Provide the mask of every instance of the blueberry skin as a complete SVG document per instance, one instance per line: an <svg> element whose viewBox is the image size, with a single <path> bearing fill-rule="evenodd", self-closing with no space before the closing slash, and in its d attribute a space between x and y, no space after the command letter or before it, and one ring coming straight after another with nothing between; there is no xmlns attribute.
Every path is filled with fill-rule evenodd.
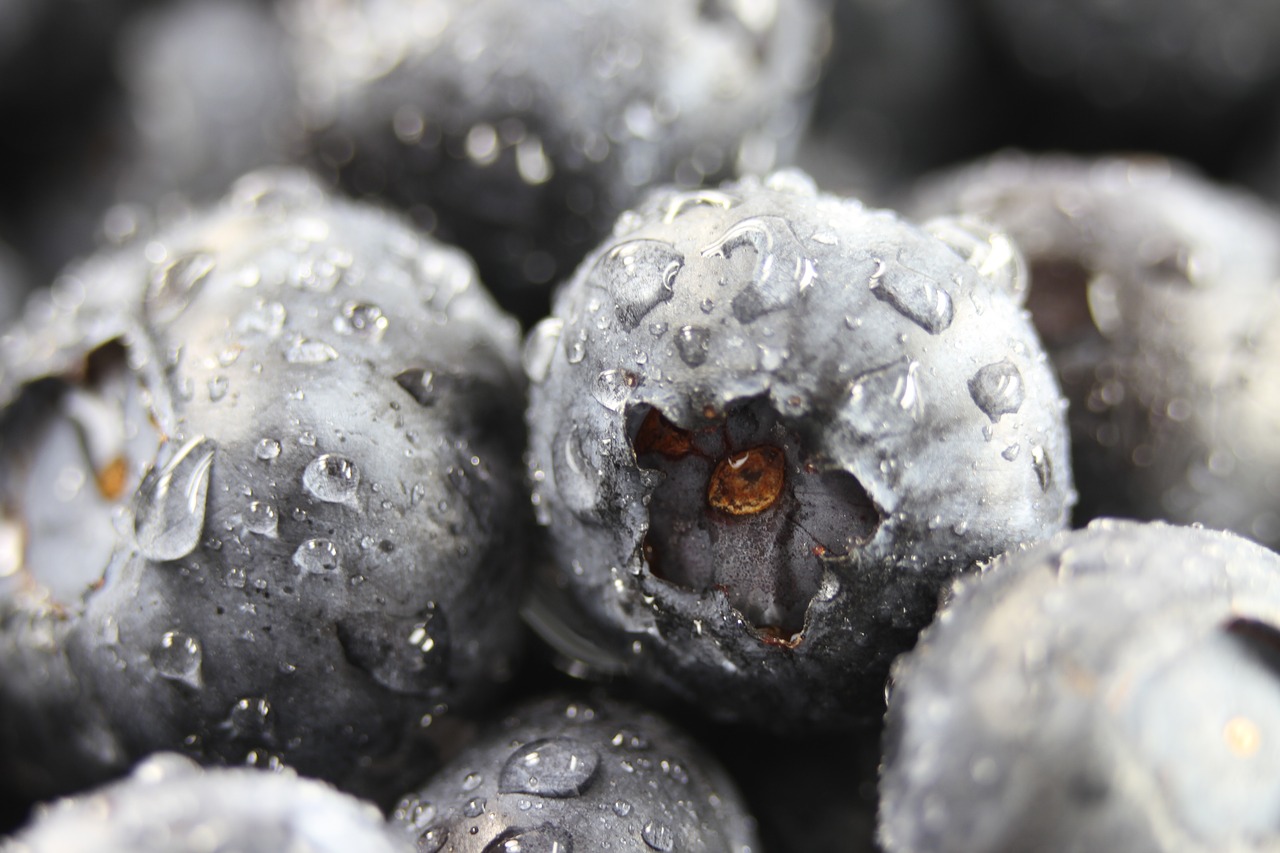
<svg viewBox="0 0 1280 853"><path fill-rule="evenodd" d="M807 116L806 94L817 78L823 13L815 0L793 0L764 4L662 0L652 3L499 0L481 3L447 0L430 4L392 0L370 3L294 0L283 7L293 35L303 110L317 165L355 195L386 198L473 255L500 302L530 325L547 314L551 285L566 277L622 210L636 201L647 186L674 181L689 186L787 163Z"/></svg>
<svg viewBox="0 0 1280 853"><path fill-rule="evenodd" d="M317 781L300 778L284 767L271 771L245 768L204 770L191 760L175 753L160 753L145 760L126 779L82 795L41 807L34 820L4 847L17 853L49 853L72 850L93 850L102 853L192 853L213 849L263 853L288 849L303 849L320 853L359 850L374 853L406 853L414 848L393 832L376 808Z"/></svg>
<svg viewBox="0 0 1280 853"><path fill-rule="evenodd" d="M455 853L514 853L520 851L616 850L625 853L684 850L708 853L740 853L760 849L753 824L732 781L719 766L687 736L651 712L606 698L572 699L555 696L524 704L450 761L426 786L400 800L391 821L423 851L449 850Z"/></svg>
<svg viewBox="0 0 1280 853"><path fill-rule="evenodd" d="M1234 534L1162 524L1102 520L1035 548L1002 557L980 576L963 580L915 650L894 664L881 783L880 837L886 851L1121 850L1148 851L1269 850L1276 846L1277 771L1280 767L1280 557Z"/></svg>
<svg viewBox="0 0 1280 853"><path fill-rule="evenodd" d="M949 223L936 224L954 246L888 212L818 193L800 172L784 172L703 191L661 190L627 215L559 293L554 314L535 328L526 342L525 365L530 381L530 468L536 512L549 534L551 558L538 572L528 620L563 655L602 673L620 673L688 700L709 714L788 730L804 723L838 727L878 712L888 662L911 644L936 607L936 595L952 576L1017 545L1046 538L1063 527L1072 499L1062 400L1018 299L1020 260L1003 235ZM707 430L769 431L745 472L760 471L771 506L732 506L695 474L669 469L633 446L655 408L666 420L667 439L701 441ZM699 551L698 536L720 537L732 552ZM646 550L676 552L657 573ZM711 477L721 485L736 462L729 454Z"/></svg>
<svg viewBox="0 0 1280 853"><path fill-rule="evenodd" d="M525 494L519 484L521 386L517 327L482 290L466 257L419 235L391 214L329 198L303 173L262 173L245 177L221 205L139 244L72 270L4 341L0 390L6 405L5 531L9 536L0 623L0 718L7 779L27 796L71 790L119 771L156 749L178 750L212 764L280 761L376 800L398 795L427 762L451 712L475 711L507 676L521 639L517 608L523 583ZM82 487L68 490L57 474L70 468Z"/></svg>
<svg viewBox="0 0 1280 853"><path fill-rule="evenodd" d="M1273 438L1280 423L1275 396L1280 296L1273 284L1280 273L1280 213L1251 195L1212 183L1181 164L1160 159L1088 158L1007 153L929 178L918 188L913 210L919 216L964 213L992 222L1009 233L1025 254L1031 271L1028 304L1068 396L1077 486L1081 494L1077 521L1107 514L1228 528L1269 545L1280 544L1280 517L1271 508L1280 459Z"/></svg>

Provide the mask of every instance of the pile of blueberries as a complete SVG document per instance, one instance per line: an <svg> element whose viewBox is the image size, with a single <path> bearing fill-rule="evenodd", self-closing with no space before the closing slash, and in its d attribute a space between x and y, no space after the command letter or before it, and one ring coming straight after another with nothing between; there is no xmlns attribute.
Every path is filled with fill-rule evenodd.
<svg viewBox="0 0 1280 853"><path fill-rule="evenodd" d="M1257 0L0 0L0 683L0 849L19 851L398 851L490 853L883 851L1259 851L1280 849L1280 555L1280 292L1280 4Z"/></svg>

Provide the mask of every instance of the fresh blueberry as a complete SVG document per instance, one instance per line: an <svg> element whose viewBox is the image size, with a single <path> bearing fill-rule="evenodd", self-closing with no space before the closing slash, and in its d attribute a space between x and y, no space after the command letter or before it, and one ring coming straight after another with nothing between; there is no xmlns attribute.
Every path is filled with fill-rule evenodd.
<svg viewBox="0 0 1280 853"><path fill-rule="evenodd" d="M204 853L208 851L239 851L251 853L303 850L315 853L408 853L413 847L393 832L376 808L317 781L300 778L284 767L271 771L246 768L202 770L193 760L167 752L147 759L126 780L41 808L35 819L4 848L25 853L58 853L75 850L92 850L101 853Z"/></svg>
<svg viewBox="0 0 1280 853"><path fill-rule="evenodd" d="M222 204L166 231L72 269L0 342L4 461L0 479L0 733L4 783L30 796L64 792L114 774L153 750L178 750L208 763L282 762L374 799L397 795L421 774L447 713L472 710L507 677L519 642L526 498L520 486L522 392L516 322L498 311L463 254L423 237L389 213L327 197L306 174L265 172L244 177Z"/></svg>
<svg viewBox="0 0 1280 853"><path fill-rule="evenodd" d="M445 850L461 853L568 853L575 850L611 850L620 853L646 853L689 850L725 853L759 850L754 823L746 812L736 788L721 768L688 737L651 712L603 698L584 701L550 698L526 704L462 752L423 788L401 799L392 821L426 853Z"/></svg>
<svg viewBox="0 0 1280 853"><path fill-rule="evenodd" d="M690 186L786 161L807 115L803 95L816 79L822 16L814 0L773 0L763 3L687 0L580 2L573 0L522 0L352 3L335 0L291 0L284 11L294 35L303 106L317 161L357 195L387 197L476 257L483 277L504 304L530 323L546 315L551 284L567 275L617 215L649 185L674 181Z"/></svg>
<svg viewBox="0 0 1280 853"><path fill-rule="evenodd" d="M1280 780L1280 557L1240 537L1203 529L1107 520L1000 559L980 576L963 581L915 650L894 665L881 789L880 839L888 851L1118 850L1135 851L1261 851L1276 847Z"/></svg>
<svg viewBox="0 0 1280 853"><path fill-rule="evenodd" d="M623 672L689 700L715 716L789 728L808 721L834 726L879 710L888 664L932 617L938 591L956 574L1017 545L1045 538L1063 527L1073 497L1062 399L1019 300L1020 260L1003 234L934 226L950 243L892 214L821 193L798 171L702 191L661 190L619 220L613 236L592 253L558 296L554 315L535 327L525 345L525 368L531 381L530 466L536 512L550 534L552 558L540 575L528 617L563 655L602 672Z"/></svg>
<svg viewBox="0 0 1280 853"><path fill-rule="evenodd" d="M1161 159L1085 158L1008 153L939 176L921 186L915 208L919 215L966 213L990 221L1010 233L1025 254L1030 270L1029 306L1069 398L1077 486L1081 493L1079 519L1110 515L1200 523L1230 529L1268 544L1280 544L1280 517L1272 506L1280 467L1273 440L1280 421L1270 391L1280 380L1280 295L1274 284L1280 274L1280 213L1250 195L1216 185L1185 168Z"/></svg>

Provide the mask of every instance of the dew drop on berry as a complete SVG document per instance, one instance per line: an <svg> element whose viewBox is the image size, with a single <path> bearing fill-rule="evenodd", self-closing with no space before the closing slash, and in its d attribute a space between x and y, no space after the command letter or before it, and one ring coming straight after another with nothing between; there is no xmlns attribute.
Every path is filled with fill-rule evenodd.
<svg viewBox="0 0 1280 853"><path fill-rule="evenodd" d="M270 538L276 538L278 529L278 514L273 504L256 500L249 504L243 516L245 527L250 532Z"/></svg>
<svg viewBox="0 0 1280 853"><path fill-rule="evenodd" d="M1036 476L1042 491L1048 491L1053 482L1053 470L1050 458L1041 446L1037 445L1031 448L1031 460Z"/></svg>
<svg viewBox="0 0 1280 853"><path fill-rule="evenodd" d="M210 474L215 453L214 443L201 435L180 446L165 465L148 473L140 487L134 515L134 527L137 544L145 557L155 560L176 560L192 552L198 545L203 531Z"/></svg>
<svg viewBox="0 0 1280 853"><path fill-rule="evenodd" d="M986 365L978 370L968 383L970 394L975 403L993 423L997 422L1003 414L1015 414L1023 403L1025 394L1023 378L1017 367L1008 358L998 362Z"/></svg>
<svg viewBox="0 0 1280 853"><path fill-rule="evenodd" d="M338 352L331 346L325 342L301 337L292 340L285 352L286 361L292 364L319 364L338 359Z"/></svg>
<svg viewBox="0 0 1280 853"><path fill-rule="evenodd" d="M448 841L449 835L447 828L440 826L432 826L423 831L418 839L417 846L418 853L438 853Z"/></svg>
<svg viewBox="0 0 1280 853"><path fill-rule="evenodd" d="M677 351L682 361L690 367L698 367L707 361L711 336L710 330L704 327L686 325L681 328L677 334L675 339Z"/></svg>
<svg viewBox="0 0 1280 853"><path fill-rule="evenodd" d="M839 416L841 420L861 436L873 438L910 432L920 420L923 408L920 391L915 377L919 366L918 362L904 359L860 376L851 384L848 399Z"/></svg>
<svg viewBox="0 0 1280 853"><path fill-rule="evenodd" d="M152 661L160 675L167 679L183 682L194 688L202 687L202 647L197 639L179 631L170 631L165 633L151 655Z"/></svg>
<svg viewBox="0 0 1280 853"><path fill-rule="evenodd" d="M506 762L501 772L498 789L503 793L522 793L551 798L566 798L581 795L594 779L600 758L592 747L571 738L559 737L535 741L520 748Z"/></svg>
<svg viewBox="0 0 1280 853"><path fill-rule="evenodd" d="M660 853L668 853L674 849L675 841L674 833L666 824L654 821L649 821L644 826L641 832L641 836L646 845Z"/></svg>
<svg viewBox="0 0 1280 853"><path fill-rule="evenodd" d="M153 279L147 295L146 308L148 314L153 321L163 323L173 320L185 310L216 265L214 257L206 252L194 252L182 256L165 266Z"/></svg>
<svg viewBox="0 0 1280 853"><path fill-rule="evenodd" d="M226 396L229 388L229 383L227 377L219 375L209 380L208 385L208 391L210 402L218 402Z"/></svg>
<svg viewBox="0 0 1280 853"><path fill-rule="evenodd" d="M233 732L237 736L245 738L258 738L267 734L271 726L271 706L269 701L264 698L240 698L232 707L228 716L228 721Z"/></svg>
<svg viewBox="0 0 1280 853"><path fill-rule="evenodd" d="M379 340L388 327L389 322L379 306L369 303L347 302L333 323L334 329L341 334L361 336L374 341Z"/></svg>
<svg viewBox="0 0 1280 853"><path fill-rule="evenodd" d="M564 322L561 318L549 317L539 322L531 331L522 353L522 364L527 377L534 385L544 381L549 373L553 358L563 330Z"/></svg>
<svg viewBox="0 0 1280 853"><path fill-rule="evenodd" d="M522 831L510 836L501 836L484 849L483 853L570 853L574 850L571 837L564 830L545 824L536 828Z"/></svg>
<svg viewBox="0 0 1280 853"><path fill-rule="evenodd" d="M592 283L605 288L614 299L615 315L624 329L634 329L659 304L672 299L676 279L684 265L684 257L670 244L653 240L633 240L617 246L599 260L592 277Z"/></svg>
<svg viewBox="0 0 1280 853"><path fill-rule="evenodd" d="M255 455L259 460L268 461L275 459L280 455L281 447L279 441L271 438L261 438L255 446Z"/></svg>
<svg viewBox="0 0 1280 853"><path fill-rule="evenodd" d="M446 689L449 653L447 623L442 613L431 603L419 614L406 617L389 617L382 611L372 611L355 615L339 623L338 636L348 660L368 672L376 682L395 692L410 695L431 695Z"/></svg>
<svg viewBox="0 0 1280 853"><path fill-rule="evenodd" d="M869 285L874 296L931 334L939 334L950 326L954 316L954 308L950 294L936 281L928 276L897 264L891 265L877 259L877 265L869 280Z"/></svg>
<svg viewBox="0 0 1280 853"><path fill-rule="evenodd" d="M332 503L350 503L354 501L360 484L360 472L351 460L335 454L322 454L311 461L306 467L303 473L303 485L309 493L319 500Z"/></svg>
<svg viewBox="0 0 1280 853"><path fill-rule="evenodd" d="M621 412L624 406L637 382L637 377L630 372L615 368L603 371L596 377L591 389L592 396L604 406L613 412Z"/></svg>
<svg viewBox="0 0 1280 853"><path fill-rule="evenodd" d="M279 336L283 330L287 317L287 311L280 302L267 302L258 305L246 311L238 317L234 325L237 332L244 335L257 336L273 339Z"/></svg>
<svg viewBox="0 0 1280 853"><path fill-rule="evenodd" d="M338 549L334 543L327 539L316 538L307 540L296 549L292 559L295 566L305 574L327 574L336 571L340 564Z"/></svg>

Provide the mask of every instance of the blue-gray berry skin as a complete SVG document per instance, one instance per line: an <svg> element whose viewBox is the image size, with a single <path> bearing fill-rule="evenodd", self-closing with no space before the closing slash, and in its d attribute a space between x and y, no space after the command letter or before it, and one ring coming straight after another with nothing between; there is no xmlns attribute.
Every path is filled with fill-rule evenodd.
<svg viewBox="0 0 1280 853"><path fill-rule="evenodd" d="M125 780L39 808L31 823L2 846L7 853L63 853L76 850L104 853L199 853L211 850L231 850L255 853L295 850L334 853L357 850L372 853L407 853L414 848L393 831L376 807L282 767L269 770L246 768L204 770L189 758L167 752L147 758Z"/></svg>
<svg viewBox="0 0 1280 853"><path fill-rule="evenodd" d="M1280 362L1280 298L1280 213L1247 193L1215 185L1182 165L1162 159L1088 158L1008 153L934 177L919 187L915 209L919 215L964 214L980 217L1009 232L1025 255L1031 272L1028 303L1068 397L1081 517L1111 515L1204 524L1232 530L1272 546L1280 543L1280 518L1273 506L1280 459L1274 439L1280 420L1276 391Z"/></svg>
<svg viewBox="0 0 1280 853"><path fill-rule="evenodd" d="M1063 527L1072 498L1062 399L1019 300L1021 261L1004 236L968 223L938 222L931 231L853 201L820 194L800 172L784 172L701 191L660 190L619 220L613 235L592 253L558 295L554 314L534 328L525 345L525 367L531 382L529 462L536 512L548 531L553 557L540 572L528 619L564 655L604 672L621 672L689 700L714 716L787 728L810 722L838 726L876 707L890 658L911 645L950 577L1013 546L1046 538Z"/></svg>
<svg viewBox="0 0 1280 853"><path fill-rule="evenodd" d="M889 853L1019 850L1273 851L1280 842L1280 629L1280 556L1242 538L1206 529L1105 520L996 561L983 575L962 581L916 649L895 664L889 703L886 755L881 778L880 839Z"/></svg>
<svg viewBox="0 0 1280 853"><path fill-rule="evenodd" d="M391 820L421 851L461 853L499 853L606 850L630 853L697 851L704 853L746 853L760 849L753 821L728 775L693 741L654 713L606 698L579 699L547 698L523 705L454 758L423 788L402 798Z"/></svg>
<svg viewBox="0 0 1280 853"><path fill-rule="evenodd" d="M392 214L328 197L302 172L261 172L244 177L221 205L115 253L74 268L0 342L0 398L4 399L3 564L0 582L0 720L6 781L30 796L62 792L118 772L144 753L179 750L208 763L282 762L374 798L398 795L453 712L474 709L507 676L520 639L517 605L522 587L525 498L519 475L521 382L516 322L498 311L463 254L420 235Z"/></svg>
<svg viewBox="0 0 1280 853"><path fill-rule="evenodd" d="M787 162L807 116L807 93L817 79L823 16L820 2L799 0L752 4L691 0L575 2L571 0L518 0L354 3L347 0L291 0L283 6L294 40L303 110L317 163L355 194L388 198L472 254L499 300L530 324L547 314L551 286L567 277L616 216L653 184L675 182L690 186Z"/></svg>

